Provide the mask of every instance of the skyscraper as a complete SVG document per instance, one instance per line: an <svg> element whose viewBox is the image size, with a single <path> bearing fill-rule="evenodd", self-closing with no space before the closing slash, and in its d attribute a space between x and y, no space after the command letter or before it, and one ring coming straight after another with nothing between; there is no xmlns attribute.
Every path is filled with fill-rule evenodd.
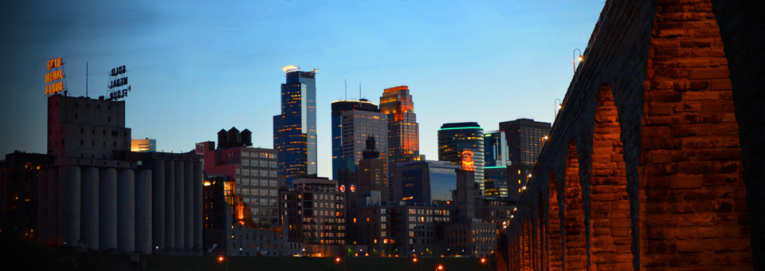
<svg viewBox="0 0 765 271"><path fill-rule="evenodd" d="M482 192L484 188L484 138L483 129L475 122L465 122L461 123L448 123L443 125L438 131L438 144L439 148L438 153L440 161L449 161L453 164L457 165L461 165L462 161L462 154L464 150L469 150L473 152L473 156L475 168L475 182L478 183Z"/></svg>
<svg viewBox="0 0 765 271"><path fill-rule="evenodd" d="M419 160L419 155L418 126L413 108L413 104L412 97L409 92L408 86L399 86L385 89L383 95L380 99L380 111L387 115L388 131L388 177L389 193L392 196L395 183L400 181L392 178L394 174L393 170L397 168L397 163ZM392 197L388 200L394 200Z"/></svg>
<svg viewBox="0 0 765 271"><path fill-rule="evenodd" d="M278 154L278 171L280 175L284 175L288 186L292 186L292 179L303 176L315 176L317 172L317 145L316 122L316 94L315 75L317 70L309 71L299 71L297 66L290 65L283 68L286 73L286 83L281 85L281 114L274 116L274 146Z"/></svg>
<svg viewBox="0 0 765 271"><path fill-rule="evenodd" d="M509 151L509 159L511 163L507 168L508 190L508 197L515 200L519 200L523 188L527 183L534 166L545 142L545 137L548 135L552 124L543 122L537 122L531 119L518 119L514 121L500 122L500 130L505 132Z"/></svg>
<svg viewBox="0 0 765 271"><path fill-rule="evenodd" d="M551 130L551 123L541 122L537 122L531 119L518 119L514 121L500 122L500 130L505 132L507 143L509 150L509 159L513 165L523 164L526 165L532 165L536 162L537 158L543 147L545 138Z"/></svg>
<svg viewBox="0 0 765 271"><path fill-rule="evenodd" d="M485 133L484 138L484 196L501 197L508 197L507 171L507 167L510 163L508 159L508 149L504 131L493 131Z"/></svg>
<svg viewBox="0 0 765 271"><path fill-rule="evenodd" d="M353 164L357 164L363 150L364 141L371 131L384 146L380 146L380 150L384 150L382 154L385 158L387 155L387 129L385 121L380 119L386 116L380 113L377 105L365 99L359 100L339 100L332 103L332 152L333 180L340 180L338 173L342 170L347 169L348 165ZM353 152L353 156L352 163L346 162L343 159L346 152ZM354 125L351 129L343 129L344 120L352 121ZM360 149L352 148L349 150L343 149L347 147L360 147ZM348 145L348 139L354 142L353 146ZM355 111L360 111L356 115ZM364 120L369 117L368 121ZM344 133L346 130L349 134ZM373 119L376 115L377 119ZM360 112L367 112L368 114Z"/></svg>

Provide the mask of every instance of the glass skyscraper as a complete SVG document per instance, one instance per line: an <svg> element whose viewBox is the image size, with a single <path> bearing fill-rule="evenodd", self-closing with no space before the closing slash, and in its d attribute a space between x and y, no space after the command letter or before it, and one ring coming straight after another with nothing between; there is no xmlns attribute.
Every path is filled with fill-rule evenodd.
<svg viewBox="0 0 765 271"><path fill-rule="evenodd" d="M343 116L344 112L355 111L379 112L378 106L375 104L370 102L365 99L359 100L340 100L332 102L331 106L332 114L331 124L332 126L332 175L334 180L339 180L338 172L346 168L349 163L343 161ZM378 144L383 142L387 144L387 134L385 137L377 138ZM357 140L362 146L367 137L359 137ZM387 153L387 149L378 148L386 153ZM358 159L354 159L353 163L357 163ZM363 145L359 153L359 157L363 147Z"/></svg>
<svg viewBox="0 0 765 271"><path fill-rule="evenodd" d="M473 152L473 156L475 168L475 182L479 184L481 191L485 190L484 189L484 136L483 129L475 122L464 122L462 123L448 123L443 125L438 131L438 153L440 161L448 161L455 165L461 165L462 159L462 151L469 150Z"/></svg>
<svg viewBox="0 0 765 271"><path fill-rule="evenodd" d="M408 86L398 86L385 89L383 95L380 99L380 111L387 115L388 131L388 168L390 195L394 195L393 191L400 181L393 178L394 171L399 163L414 161L420 159L419 153L418 126L413 108L413 104L412 97L409 93ZM394 200L393 196L388 200Z"/></svg>
<svg viewBox="0 0 765 271"><path fill-rule="evenodd" d="M298 70L296 66L289 65L283 68L286 73L286 83L281 85L281 114L274 116L274 147L278 153L278 173L285 176L287 186L291 186L293 178L305 176L315 176L317 172L317 145L316 122L316 94L315 75L317 70L307 72Z"/></svg>
<svg viewBox="0 0 765 271"><path fill-rule="evenodd" d="M395 197L397 197L396 201L404 201L420 203L445 203L453 201L452 195L452 191L456 190L456 185L457 175L456 171L460 167L447 161L415 161L406 163L399 164L398 177L402 180L400 185L397 189Z"/></svg>
<svg viewBox="0 0 765 271"><path fill-rule="evenodd" d="M507 142L503 131L491 131L484 134L484 195L494 197L508 197L508 189L507 168L509 165Z"/></svg>

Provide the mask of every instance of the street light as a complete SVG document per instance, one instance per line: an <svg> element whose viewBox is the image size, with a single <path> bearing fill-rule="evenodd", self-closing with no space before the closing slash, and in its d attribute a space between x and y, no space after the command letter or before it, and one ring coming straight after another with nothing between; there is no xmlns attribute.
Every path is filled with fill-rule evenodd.
<svg viewBox="0 0 765 271"><path fill-rule="evenodd" d="M341 263L341 259L340 257L336 257L335 260L336 264L340 264ZM344 260L342 263L343 267L343 271L344 270L346 269Z"/></svg>
<svg viewBox="0 0 765 271"><path fill-rule="evenodd" d="M584 57L582 55L582 51L578 48L573 51L574 59L573 65L574 69L574 74L576 71L576 62L578 59L580 63L584 61ZM579 51L579 54L577 58L576 51Z"/></svg>
<svg viewBox="0 0 765 271"><path fill-rule="evenodd" d="M445 269L444 268L443 265L441 265L439 264L436 269L437 271L441 271Z"/></svg>
<svg viewBox="0 0 765 271"><path fill-rule="evenodd" d="M218 262L221 263L225 261L225 266L227 271L228 271L228 262L223 255L220 255L218 258Z"/></svg>

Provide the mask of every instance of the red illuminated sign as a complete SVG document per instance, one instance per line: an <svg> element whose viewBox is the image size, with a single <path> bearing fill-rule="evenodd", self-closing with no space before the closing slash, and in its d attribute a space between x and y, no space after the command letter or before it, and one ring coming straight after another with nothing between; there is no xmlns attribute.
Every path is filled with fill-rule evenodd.
<svg viewBox="0 0 765 271"><path fill-rule="evenodd" d="M60 58L52 59L47 62L47 68L50 72L45 75L45 82L50 84L46 85L45 95L49 95L64 91L64 85L63 81L55 82L64 78L62 63L63 64L61 57Z"/></svg>
<svg viewBox="0 0 765 271"><path fill-rule="evenodd" d="M57 93L63 91L63 82L60 82L56 83L49 85L46 86L46 93L44 94L48 95Z"/></svg>
<svg viewBox="0 0 765 271"><path fill-rule="evenodd" d="M475 171L474 159L473 158L474 154L472 151L468 150L464 150L462 153L462 160L461 167L463 171Z"/></svg>
<svg viewBox="0 0 765 271"><path fill-rule="evenodd" d="M62 58L58 57L60 58L53 59L48 61L47 64L47 68L48 70L59 67L62 65Z"/></svg>
<svg viewBox="0 0 765 271"><path fill-rule="evenodd" d="M54 81L65 78L64 77L63 72L63 70L57 70L46 74L45 78L45 82L47 83L53 81Z"/></svg>
<svg viewBox="0 0 765 271"><path fill-rule="evenodd" d="M345 186L343 185L342 184L339 188L340 193L341 192L344 192L345 190Z"/></svg>
<svg viewBox="0 0 765 271"><path fill-rule="evenodd" d="M356 190L356 189L355 185L351 185L350 188L350 190L351 192L355 192Z"/></svg>

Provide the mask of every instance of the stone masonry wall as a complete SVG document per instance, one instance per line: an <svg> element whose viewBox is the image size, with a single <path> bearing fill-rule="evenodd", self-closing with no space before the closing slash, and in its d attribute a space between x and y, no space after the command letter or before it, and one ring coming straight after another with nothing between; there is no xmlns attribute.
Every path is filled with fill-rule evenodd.
<svg viewBox="0 0 765 271"><path fill-rule="evenodd" d="M605 5L584 54L586 60L579 65L534 171L506 233L508 248L497 248L508 253L507 270L762 270L765 226L764 158L765 58L765 1L659 0L609 1Z"/></svg>

